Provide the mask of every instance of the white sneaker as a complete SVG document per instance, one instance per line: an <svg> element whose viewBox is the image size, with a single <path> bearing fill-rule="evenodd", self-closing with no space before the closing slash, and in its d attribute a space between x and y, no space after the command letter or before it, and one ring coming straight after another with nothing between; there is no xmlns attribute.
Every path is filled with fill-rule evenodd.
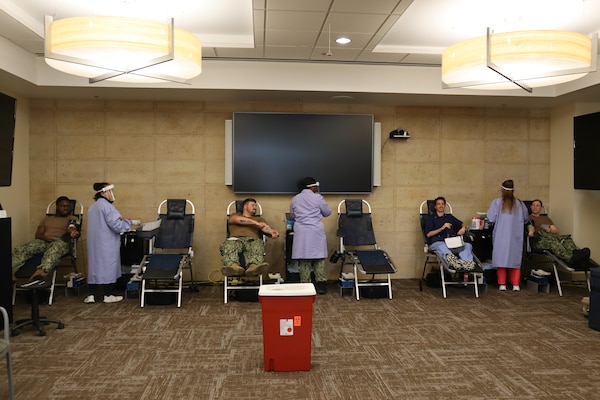
<svg viewBox="0 0 600 400"><path fill-rule="evenodd" d="M513 291L520 291L520 286L518 285L514 286L513 287Z"/></svg>
<svg viewBox="0 0 600 400"><path fill-rule="evenodd" d="M499 290L502 291L506 291L506 285L499 285Z"/></svg>
<svg viewBox="0 0 600 400"><path fill-rule="evenodd" d="M543 277L546 276L550 276L551 274L551 273L544 270L538 269L534 270L532 270L532 273L537 276Z"/></svg>
<svg viewBox="0 0 600 400"><path fill-rule="evenodd" d="M112 295L108 296L104 296L104 298L103 302L106 303L113 303L118 302L123 300L123 296L119 296Z"/></svg>
<svg viewBox="0 0 600 400"><path fill-rule="evenodd" d="M87 304L95 303L95 299L94 295L89 295L82 301Z"/></svg>

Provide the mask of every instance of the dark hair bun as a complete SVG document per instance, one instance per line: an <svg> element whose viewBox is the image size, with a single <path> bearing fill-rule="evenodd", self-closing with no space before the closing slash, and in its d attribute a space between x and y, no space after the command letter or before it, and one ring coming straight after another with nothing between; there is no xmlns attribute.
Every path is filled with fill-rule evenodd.
<svg viewBox="0 0 600 400"><path fill-rule="evenodd" d="M309 185L315 184L316 182L316 180L314 178L310 177L306 177L303 181L302 183L303 187L307 187Z"/></svg>
<svg viewBox="0 0 600 400"><path fill-rule="evenodd" d="M96 191L98 191L102 189L109 184L105 182L98 182L93 184L93 189Z"/></svg>

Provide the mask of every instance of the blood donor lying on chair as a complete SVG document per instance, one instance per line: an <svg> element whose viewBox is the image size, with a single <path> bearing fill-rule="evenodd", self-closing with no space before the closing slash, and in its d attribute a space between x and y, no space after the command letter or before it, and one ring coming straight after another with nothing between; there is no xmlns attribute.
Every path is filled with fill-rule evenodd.
<svg viewBox="0 0 600 400"><path fill-rule="evenodd" d="M71 202L69 198L64 195L56 199L56 215L47 216L41 221L37 228L34 239L15 248L12 255L12 265L13 281L16 281L15 273L23 266L28 259L39 253L43 253L41 263L32 275L30 279L40 278L44 279L48 272L52 271L63 256L69 252L70 248L70 239L78 237L80 234L77 228L79 222L78 217L71 215Z"/></svg>
<svg viewBox="0 0 600 400"><path fill-rule="evenodd" d="M425 223L425 232L430 244L430 249L438 254L447 261L451 267L459 269L472 269L475 265L472 253L472 245L469 243L464 243L464 247L455 255L447 246L444 240L445 238L465 234L465 227L462 221L450 214L445 213L446 202L445 198L440 196L435 199L435 212L429 215Z"/></svg>
<svg viewBox="0 0 600 400"><path fill-rule="evenodd" d="M267 272L269 268L269 264L264 262L264 243L262 239L262 234L269 236L275 240L279 235L278 231L272 229L262 217L256 217L257 207L256 199L248 198L243 201L242 214L232 214L228 220L230 237L226 241L221 244L220 249L223 263L222 272L224 276L258 276ZM246 268L242 267L239 258L241 252L244 257Z"/></svg>
<svg viewBox="0 0 600 400"><path fill-rule="evenodd" d="M583 267L589 262L590 256L590 252L589 248L581 248L577 247L570 235L560 235L558 229L549 216L540 214L543 208L543 204L541 200L537 199L532 201L531 206L531 213L529 216L531 223L528 227L528 234L532 239L530 242L532 248L539 250L548 250L571 265Z"/></svg>

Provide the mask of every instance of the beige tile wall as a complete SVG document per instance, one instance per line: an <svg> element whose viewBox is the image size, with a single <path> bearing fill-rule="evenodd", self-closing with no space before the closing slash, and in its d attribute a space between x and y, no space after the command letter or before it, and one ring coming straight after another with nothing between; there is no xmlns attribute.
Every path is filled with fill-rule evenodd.
<svg viewBox="0 0 600 400"><path fill-rule="evenodd" d="M423 245L418 221L419 205L425 199L443 194L454 207L454 214L468 223L476 212L486 210L492 198L497 197L500 182L511 177L516 183L516 195L522 198L549 198L550 110L372 106L363 105L159 102L32 100L30 107L30 153L32 226L49 200L63 194L82 200L86 208L92 203L92 182L107 181L116 185L116 206L124 217L140 218L144 221L155 220L158 203L166 198L187 198L195 204L196 216L194 269L197 277L207 281L211 272L220 269L219 244L225 236L225 209L228 202L238 198L224 183L224 120L232 118L233 111L278 111L301 112L369 113L382 123L382 186L365 198L373 205L375 229L380 246L387 250L398 268L397 278L412 278L420 276L423 259ZM283 195L257 196L264 208L266 219L279 230L285 230L284 214L288 209L291 196ZM269 241L268 256L273 271L284 271L284 239ZM336 219L334 215L325 220L330 252L337 248ZM410 132L411 139L387 140L388 132L399 127ZM334 211L344 196L329 196L325 197ZM338 268L330 267L330 279L337 279ZM85 233L80 254L85 261Z"/></svg>

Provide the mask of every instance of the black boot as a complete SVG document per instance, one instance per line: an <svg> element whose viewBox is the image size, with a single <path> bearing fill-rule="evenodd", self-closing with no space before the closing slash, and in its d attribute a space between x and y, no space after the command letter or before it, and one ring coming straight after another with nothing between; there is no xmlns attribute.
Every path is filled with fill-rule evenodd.
<svg viewBox="0 0 600 400"><path fill-rule="evenodd" d="M590 257L590 249L588 248L584 248L580 249L574 250L571 258L569 262L573 265L576 266L582 266L586 264Z"/></svg>
<svg viewBox="0 0 600 400"><path fill-rule="evenodd" d="M327 282L325 281L321 282L316 282L316 290L319 295L322 295L327 293Z"/></svg>

